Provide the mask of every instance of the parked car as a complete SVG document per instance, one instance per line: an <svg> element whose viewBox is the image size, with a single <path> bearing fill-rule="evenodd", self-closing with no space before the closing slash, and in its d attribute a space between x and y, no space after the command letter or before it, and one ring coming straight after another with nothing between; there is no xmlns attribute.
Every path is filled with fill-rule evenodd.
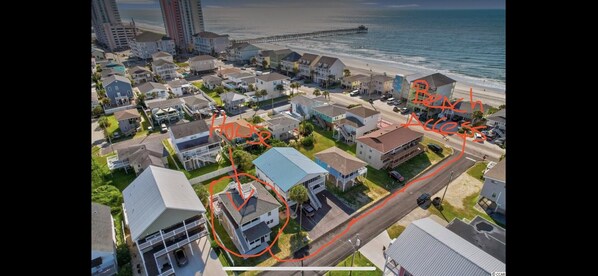
<svg viewBox="0 0 598 276"><path fill-rule="evenodd" d="M381 101L385 101L390 98L393 97L389 94L384 94L380 99Z"/></svg>
<svg viewBox="0 0 598 276"><path fill-rule="evenodd" d="M161 131L162 133L166 133L168 130L167 126L165 125L167 124L161 124Z"/></svg>
<svg viewBox="0 0 598 276"><path fill-rule="evenodd" d="M393 108L394 113L395 112L399 112L400 110L400 108L396 106L394 107Z"/></svg>
<svg viewBox="0 0 598 276"><path fill-rule="evenodd" d="M313 217L315 213L315 211L311 205L309 204L303 204L302 207L302 209L304 213L307 217Z"/></svg>
<svg viewBox="0 0 598 276"><path fill-rule="evenodd" d="M390 171L389 174L390 177L395 179L401 182L405 181L404 180L404 178L399 172L392 170L394 171Z"/></svg>
<svg viewBox="0 0 598 276"><path fill-rule="evenodd" d="M432 151L439 154L442 153L443 149L442 147L436 144L433 143L429 143L431 144L428 144L428 148Z"/></svg>
<svg viewBox="0 0 598 276"><path fill-rule="evenodd" d="M188 259L187 259L183 248L179 248L174 251L175 258L178 266L180 267L184 266L188 263Z"/></svg>
<svg viewBox="0 0 598 276"><path fill-rule="evenodd" d="M422 205L428 201L429 201L431 197L428 193L424 193L417 198L417 203L418 205Z"/></svg>
<svg viewBox="0 0 598 276"><path fill-rule="evenodd" d="M404 115L409 113L410 111L409 109L404 107L405 108L401 108L401 112L400 113Z"/></svg>
<svg viewBox="0 0 598 276"><path fill-rule="evenodd" d="M474 139L482 139L482 135L480 133L476 132L474 134Z"/></svg>
<svg viewBox="0 0 598 276"><path fill-rule="evenodd" d="M351 96L352 97L359 95L359 90L354 90L348 94Z"/></svg>
<svg viewBox="0 0 598 276"><path fill-rule="evenodd" d="M388 98L387 100L387 104L390 105L394 104L394 101L395 99L391 97L392 98Z"/></svg>
<svg viewBox="0 0 598 276"><path fill-rule="evenodd" d="M113 135L113 139L117 139L120 138L120 133L118 132L114 132Z"/></svg>

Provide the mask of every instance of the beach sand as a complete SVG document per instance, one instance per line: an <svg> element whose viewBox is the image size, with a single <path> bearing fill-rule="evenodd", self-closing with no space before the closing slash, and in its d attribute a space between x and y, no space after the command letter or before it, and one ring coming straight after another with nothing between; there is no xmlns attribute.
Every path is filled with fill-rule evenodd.
<svg viewBox="0 0 598 276"><path fill-rule="evenodd" d="M387 62L339 54L334 54L311 49L307 52L320 55L326 55L338 57L346 66L350 70L352 75L361 74L370 74L370 69L373 74L381 74L385 73L390 76L398 74L407 75L419 72L415 70L405 68L391 62ZM470 88L473 88L473 101L478 100L485 104L497 107L506 103L505 98L506 94L504 90L491 87L484 87L461 81L458 81L453 94L453 98L463 98L464 101L469 101L470 97L469 94ZM262 48L272 49L274 50L288 48L301 54L308 51L301 49L285 46L283 41L277 43L260 43L255 45Z"/></svg>

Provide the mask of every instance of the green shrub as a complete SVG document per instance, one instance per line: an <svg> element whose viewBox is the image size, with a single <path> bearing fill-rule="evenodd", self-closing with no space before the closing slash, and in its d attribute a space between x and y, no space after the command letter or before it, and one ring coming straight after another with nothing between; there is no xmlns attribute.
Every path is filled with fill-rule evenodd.
<svg viewBox="0 0 598 276"><path fill-rule="evenodd" d="M312 135L305 137L301 140L302 145L305 147L312 147L314 144L314 139Z"/></svg>
<svg viewBox="0 0 598 276"><path fill-rule="evenodd" d="M112 211L120 210L123 200L122 193L115 187L111 185L104 185L97 188L92 191L92 202L95 202L106 205L111 207Z"/></svg>

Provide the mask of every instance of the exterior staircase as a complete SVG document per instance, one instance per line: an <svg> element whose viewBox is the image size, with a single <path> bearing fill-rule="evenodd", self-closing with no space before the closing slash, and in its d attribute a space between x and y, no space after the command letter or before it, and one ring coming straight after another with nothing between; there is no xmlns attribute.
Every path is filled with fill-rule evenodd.
<svg viewBox="0 0 598 276"><path fill-rule="evenodd" d="M317 197L310 188L307 188L308 192L308 196L310 200L310 205L316 210L320 209L323 206Z"/></svg>
<svg viewBox="0 0 598 276"><path fill-rule="evenodd" d="M347 132L342 125L338 127L339 131L340 134L344 137L345 141L349 143L353 143L353 136L348 133Z"/></svg>
<svg viewBox="0 0 598 276"><path fill-rule="evenodd" d="M322 128L326 128L327 125L325 121L320 117L316 115L314 116L316 119L316 120L318 123Z"/></svg>

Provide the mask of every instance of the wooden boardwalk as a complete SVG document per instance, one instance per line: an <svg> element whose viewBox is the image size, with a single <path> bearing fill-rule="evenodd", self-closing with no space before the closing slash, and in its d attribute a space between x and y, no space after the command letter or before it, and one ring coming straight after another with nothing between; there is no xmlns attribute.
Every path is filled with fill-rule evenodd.
<svg viewBox="0 0 598 276"><path fill-rule="evenodd" d="M310 38L339 35L366 33L368 32L368 28L363 25L356 28L340 29L320 31L304 33L290 34L279 35L263 37L248 39L232 40L231 43L241 43L245 42L250 43L264 43L280 41L301 39Z"/></svg>

